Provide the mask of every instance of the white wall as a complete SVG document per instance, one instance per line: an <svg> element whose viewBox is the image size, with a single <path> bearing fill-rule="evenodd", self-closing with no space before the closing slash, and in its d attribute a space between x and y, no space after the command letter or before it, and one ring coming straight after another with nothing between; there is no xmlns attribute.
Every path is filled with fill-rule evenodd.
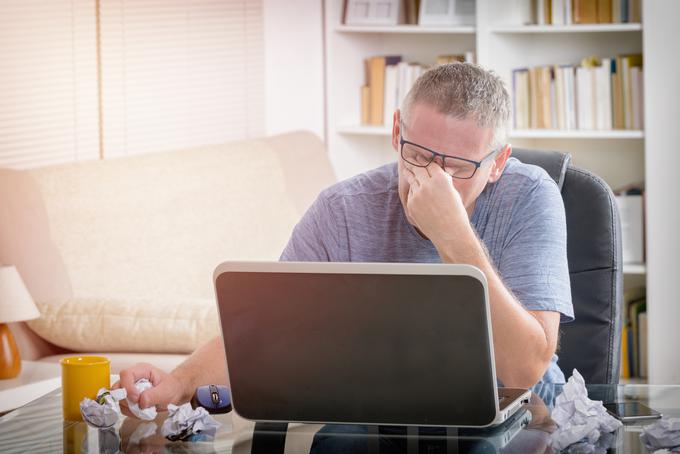
<svg viewBox="0 0 680 454"><path fill-rule="evenodd" d="M310 130L322 138L324 134L323 48L322 11L321 0L263 0L265 61L265 131L266 135L301 129Z"/></svg>
<svg viewBox="0 0 680 454"><path fill-rule="evenodd" d="M644 29L644 62L646 107L645 118L646 196L647 224L647 280L650 383L680 383L680 355L677 350L680 345L680 294L678 285L680 252L680 187L678 183L678 170L680 166L680 129L677 122L680 117L680 62L677 57L680 53L677 35L677 20L680 16L680 3L676 0L655 0L643 2L643 15L645 24L655 24Z"/></svg>

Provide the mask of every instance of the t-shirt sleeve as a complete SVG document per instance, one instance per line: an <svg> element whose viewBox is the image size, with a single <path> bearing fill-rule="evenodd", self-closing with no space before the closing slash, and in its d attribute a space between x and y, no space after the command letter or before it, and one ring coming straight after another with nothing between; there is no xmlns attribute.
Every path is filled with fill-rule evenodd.
<svg viewBox="0 0 680 454"><path fill-rule="evenodd" d="M524 307L529 310L539 310L556 311L561 314L561 322L569 322L574 320L567 256L567 236L565 210L559 190L555 183L547 176L533 183L526 196L517 201L513 211L511 227L504 246L499 266L499 271L505 283L512 291Z"/></svg>
<svg viewBox="0 0 680 454"><path fill-rule="evenodd" d="M295 227L285 248L280 257L279 261L316 261L321 262L338 261L337 255L338 245L337 225L329 205L329 201L323 192L322 192Z"/></svg>

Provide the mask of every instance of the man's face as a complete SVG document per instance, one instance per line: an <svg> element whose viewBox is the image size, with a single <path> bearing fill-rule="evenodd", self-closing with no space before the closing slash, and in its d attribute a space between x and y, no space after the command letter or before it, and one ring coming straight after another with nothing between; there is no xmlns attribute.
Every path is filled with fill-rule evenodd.
<svg viewBox="0 0 680 454"><path fill-rule="evenodd" d="M399 133L403 134L404 139L440 153L476 161L480 161L491 152L491 144L493 133L492 128L479 128L474 120L461 120L449 117L426 104L413 104L407 123L401 123L404 129L400 132L400 111L395 112L392 139L394 149L400 154ZM487 159L470 179L453 178L453 185L459 193L469 217L472 215L476 200L487 184L497 180L500 176L511 151L509 146L505 146L494 158ZM405 175L407 165L399 155L398 159L399 187L399 196L405 208L409 190L408 180ZM438 165L435 160L430 166Z"/></svg>

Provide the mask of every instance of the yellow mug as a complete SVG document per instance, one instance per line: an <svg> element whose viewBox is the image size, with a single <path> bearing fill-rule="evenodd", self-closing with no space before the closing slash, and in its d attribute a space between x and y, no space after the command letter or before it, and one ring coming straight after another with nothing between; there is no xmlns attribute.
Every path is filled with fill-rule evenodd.
<svg viewBox="0 0 680 454"><path fill-rule="evenodd" d="M63 415L64 419L71 421L81 421L80 402L86 397L94 400L100 388L110 389L110 361L108 358L96 356L77 356L64 358L60 361L62 372L62 389Z"/></svg>

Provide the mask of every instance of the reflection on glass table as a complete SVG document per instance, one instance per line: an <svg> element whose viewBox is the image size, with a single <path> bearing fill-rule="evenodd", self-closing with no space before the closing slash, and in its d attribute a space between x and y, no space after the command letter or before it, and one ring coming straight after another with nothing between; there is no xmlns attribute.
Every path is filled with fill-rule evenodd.
<svg viewBox="0 0 680 454"><path fill-rule="evenodd" d="M339 452L376 453L435 453L460 452L485 453L508 452L537 453L551 452L550 436L557 428L550 416L555 398L561 391L561 385L549 385L535 388L530 403L505 424L497 428L484 430L422 427L304 424L254 423L231 413L213 416L222 424L213 438L197 436L193 442L168 441L159 432L166 415L164 411L152 422L123 417L111 431L98 431L81 422L66 422L62 420L60 390L55 391L27 405L0 417L0 451L4 453L15 452L55 452L84 453L107 452L210 453L214 452L261 453L289 453L335 453ZM629 385L588 385L589 398L606 402L621 401L638 401L670 417L680 417L680 386ZM640 421L622 426L616 433L602 437L602 444L609 448L608 452L646 453L639 438L642 428L651 422Z"/></svg>

